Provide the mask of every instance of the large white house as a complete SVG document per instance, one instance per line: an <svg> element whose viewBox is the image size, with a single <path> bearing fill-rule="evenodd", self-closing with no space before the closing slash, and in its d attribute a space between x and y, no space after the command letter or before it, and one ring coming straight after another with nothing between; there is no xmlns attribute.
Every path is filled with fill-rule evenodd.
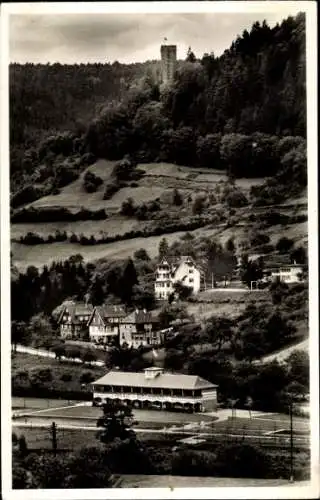
<svg viewBox="0 0 320 500"><path fill-rule="evenodd" d="M180 257L164 257L159 263L156 271L154 288L155 286L155 295L156 299L167 300L174 291L174 284L178 282L182 283L183 285L192 289L192 293L195 294L200 291L201 279L201 270L190 256L182 256Z"/></svg>
<svg viewBox="0 0 320 500"><path fill-rule="evenodd" d="M141 372L124 372L116 370L109 372L91 384L93 393L93 404L98 405L111 402L122 403L138 408L152 408L160 410L163 409L168 411L172 410L205 411L215 411L217 408L217 385L214 384L196 375L187 375L176 373L166 373L162 368L156 367L150 367Z"/></svg>

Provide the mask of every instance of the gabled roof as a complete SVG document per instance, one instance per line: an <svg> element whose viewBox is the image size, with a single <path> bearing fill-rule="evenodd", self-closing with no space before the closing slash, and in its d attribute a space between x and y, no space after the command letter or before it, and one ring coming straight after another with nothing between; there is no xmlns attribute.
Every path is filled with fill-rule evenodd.
<svg viewBox="0 0 320 500"><path fill-rule="evenodd" d="M144 372L125 372L114 370L116 371L110 371L102 377L93 382L92 385L103 385L126 386L152 388L184 389L189 390L213 388L218 386L196 375L187 375L176 373L163 373L154 378L146 378Z"/></svg>
<svg viewBox="0 0 320 500"><path fill-rule="evenodd" d="M119 318L117 319L123 318L126 316L126 312L124 307L121 305L104 305L102 306L96 306L93 311L88 322L88 326L91 323L93 318L96 313L101 317L102 321L104 321L108 322L109 319L114 318Z"/></svg>
<svg viewBox="0 0 320 500"><path fill-rule="evenodd" d="M97 306L96 308L101 316L101 317L105 319L110 318L117 318L124 317L126 316L126 312L123 306L119 305L104 305L102 306Z"/></svg>
<svg viewBox="0 0 320 500"><path fill-rule="evenodd" d="M197 267L199 267L198 263L196 261L193 257L186 255L182 256L166 256L162 258L158 264L158 266L167 261L171 268L171 271L176 269L180 264L189 260L190 261Z"/></svg>
<svg viewBox="0 0 320 500"><path fill-rule="evenodd" d="M264 266L264 268L270 269L283 267L284 266L292 268L297 267L305 267L301 264L297 264L296 262L293 262L290 256L286 254L269 254L271 255L261 256L263 260Z"/></svg>
<svg viewBox="0 0 320 500"><path fill-rule="evenodd" d="M122 321L122 323L145 324L148 323L154 323L158 322L158 320L151 312L142 310L137 310L126 316Z"/></svg>
<svg viewBox="0 0 320 500"><path fill-rule="evenodd" d="M90 304L86 304L82 302L76 302L74 303L66 304L63 309L59 317L58 322L61 323L63 319L63 317L67 312L70 316L71 322L74 324L84 323L78 319L82 316L87 316L91 314L93 310L93 306Z"/></svg>

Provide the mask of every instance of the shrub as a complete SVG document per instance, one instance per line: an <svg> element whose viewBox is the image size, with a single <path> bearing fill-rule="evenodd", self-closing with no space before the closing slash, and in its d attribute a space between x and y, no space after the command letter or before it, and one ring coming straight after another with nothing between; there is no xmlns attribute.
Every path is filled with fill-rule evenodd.
<svg viewBox="0 0 320 500"><path fill-rule="evenodd" d="M52 373L51 369L47 368L45 369L41 369L36 371L32 374L32 378L34 381L47 382L51 382L53 379Z"/></svg>
<svg viewBox="0 0 320 500"><path fill-rule="evenodd" d="M91 220L106 219L107 217L105 210L101 209L93 211L82 208L77 212L74 213L63 207L45 207L41 208L29 207L14 211L11 216L11 222L19 222L23 223L42 222L70 221L87 220Z"/></svg>
<svg viewBox="0 0 320 500"><path fill-rule="evenodd" d="M246 477L259 478L266 477L269 472L269 463L268 456L259 448L245 444L238 444L234 445L223 445L218 448L217 460L225 475L236 477Z"/></svg>
<svg viewBox="0 0 320 500"><path fill-rule="evenodd" d="M137 260L150 261L150 258L147 252L144 248L140 248L140 249L134 252L134 258Z"/></svg>
<svg viewBox="0 0 320 500"><path fill-rule="evenodd" d="M56 355L56 359L61 359L61 357L66 355L66 349L64 344L60 344L55 346L54 346L52 350L55 354Z"/></svg>
<svg viewBox="0 0 320 500"><path fill-rule="evenodd" d="M293 240L286 237L281 237L278 241L276 245L276 249L281 253L286 253L291 250L294 244L294 242Z"/></svg>
<svg viewBox="0 0 320 500"><path fill-rule="evenodd" d="M133 216L135 213L136 207L135 209L134 203L132 198L128 198L127 200L122 203L121 210L121 214L127 216Z"/></svg>
<svg viewBox="0 0 320 500"><path fill-rule="evenodd" d="M69 239L70 242L73 243L77 243L78 241L78 236L75 234L73 232Z"/></svg>
<svg viewBox="0 0 320 500"><path fill-rule="evenodd" d="M229 207L235 207L235 208L244 206L248 205L248 201L245 195L239 190L235 190L230 192L229 192L225 199Z"/></svg>
<svg viewBox="0 0 320 500"><path fill-rule="evenodd" d="M265 254L272 253L274 250L274 246L271 244L263 244L265 245L261 245L260 250L261 252Z"/></svg>
<svg viewBox="0 0 320 500"><path fill-rule="evenodd" d="M80 379L79 379L81 384L88 384L95 380L95 376L90 372L83 372L85 373L81 374Z"/></svg>
<svg viewBox="0 0 320 500"><path fill-rule="evenodd" d="M20 455L24 456L27 454L28 448L25 436L23 435L21 435L18 439L18 443L19 451Z"/></svg>
<svg viewBox="0 0 320 500"><path fill-rule="evenodd" d="M252 246L258 246L269 243L270 241L270 237L267 235L263 233L256 233L250 240L251 247Z"/></svg>
<svg viewBox="0 0 320 500"><path fill-rule="evenodd" d="M120 186L119 183L114 183L116 182L112 183L111 183L106 186L103 197L104 200L109 200L114 194L120 190Z"/></svg>
<svg viewBox="0 0 320 500"><path fill-rule="evenodd" d="M69 372L65 372L61 375L60 380L61 380L65 382L70 382L72 379L72 374Z"/></svg>
<svg viewBox="0 0 320 500"><path fill-rule="evenodd" d="M81 354L80 351L80 349L76 347L68 347L70 348L66 348L65 352L65 356L70 359L79 359Z"/></svg>
<svg viewBox="0 0 320 500"><path fill-rule="evenodd" d="M183 200L181 195L179 191L176 189L174 189L173 196L173 204L177 206L181 206L183 204Z"/></svg>
<svg viewBox="0 0 320 500"><path fill-rule="evenodd" d="M83 186L86 192L91 193L96 191L99 186L103 183L103 181L100 177L96 176L93 172L87 171L84 177L84 179Z"/></svg>
<svg viewBox="0 0 320 500"><path fill-rule="evenodd" d="M32 232L28 232L25 236L21 236L19 242L26 245L35 245L40 244L45 242L44 238L41 236L37 234Z"/></svg>
<svg viewBox="0 0 320 500"><path fill-rule="evenodd" d="M59 165L56 170L55 173L55 177L53 187L53 189L58 188L58 189L63 187L78 179L80 173L76 171L71 168L64 165Z"/></svg>
<svg viewBox="0 0 320 500"><path fill-rule="evenodd" d="M270 211L260 215L260 221L267 226L271 226L281 224L279 225L284 225L288 224L290 218L286 215L278 212L272 211Z"/></svg>
<svg viewBox="0 0 320 500"><path fill-rule="evenodd" d="M15 208L21 205L28 203L30 203L43 196L43 192L41 189L37 188L32 185L26 185L14 194L11 197L10 203L13 208Z"/></svg>
<svg viewBox="0 0 320 500"><path fill-rule="evenodd" d="M135 212L135 216L136 216L138 220L147 220L149 216L148 212L147 205L143 203L144 204L142 204L136 208Z"/></svg>
<svg viewBox="0 0 320 500"><path fill-rule="evenodd" d="M192 207L192 211L194 215L201 215L204 209L204 200L203 196L197 196L194 202Z"/></svg>
<svg viewBox="0 0 320 500"><path fill-rule="evenodd" d="M89 350L88 350L83 353L81 353L81 358L84 364L85 363L89 363L89 364L95 361L96 361L97 357L95 353L93 351Z"/></svg>

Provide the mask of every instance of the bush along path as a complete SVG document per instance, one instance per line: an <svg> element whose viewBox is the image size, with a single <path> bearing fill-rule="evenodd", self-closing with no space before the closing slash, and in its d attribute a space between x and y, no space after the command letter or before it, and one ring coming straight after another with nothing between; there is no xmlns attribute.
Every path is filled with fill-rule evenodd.
<svg viewBox="0 0 320 500"><path fill-rule="evenodd" d="M56 359L56 354L52 351L42 349L38 349L21 345L18 344L15 349L15 352L28 354L42 357L46 357L54 359ZM80 364L78 363L83 363L83 360L79 358L71 358L63 356L61 356L60 360L63 361L68 361L68 363L72 362L75 363ZM90 361L90 364L94 366L100 366L100 367L105 365L106 364L102 361L96 360L98 361Z"/></svg>

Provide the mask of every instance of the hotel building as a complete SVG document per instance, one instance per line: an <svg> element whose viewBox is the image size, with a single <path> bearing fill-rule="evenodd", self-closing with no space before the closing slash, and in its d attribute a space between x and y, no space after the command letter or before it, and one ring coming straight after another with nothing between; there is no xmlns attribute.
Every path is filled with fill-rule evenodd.
<svg viewBox="0 0 320 500"><path fill-rule="evenodd" d="M124 372L116 370L110 371L102 377L91 384L93 393L93 404L98 406L113 401L131 405L135 408L152 408L162 410L182 410L196 412L215 411L217 408L217 385L205 380L198 376L181 374L167 373L161 368L155 367L144 369L144 372Z"/></svg>

